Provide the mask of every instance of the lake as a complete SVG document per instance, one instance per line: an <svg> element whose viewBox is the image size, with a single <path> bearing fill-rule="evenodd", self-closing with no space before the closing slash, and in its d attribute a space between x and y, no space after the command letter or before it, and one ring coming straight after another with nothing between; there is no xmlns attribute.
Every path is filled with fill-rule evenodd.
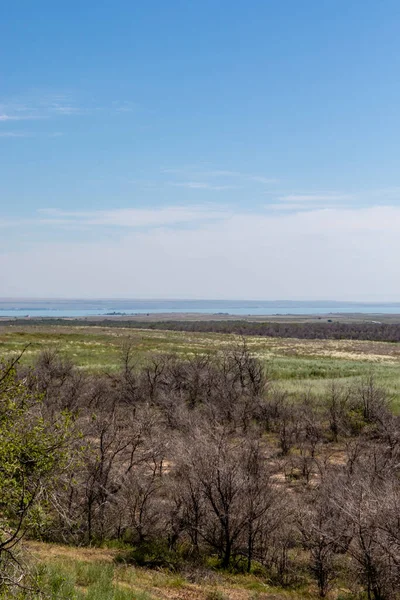
<svg viewBox="0 0 400 600"><path fill-rule="evenodd" d="M243 316L272 315L305 315L318 314L323 315L339 313L347 314L351 313L376 314L400 314L400 302L388 303L366 303L323 301L249 301L227 300L153 300L105 299L100 300L92 299L78 300L70 299L0 299L0 317L24 317L28 315L33 318L38 317L78 317L113 314L138 315L149 314L180 313L220 314Z"/></svg>

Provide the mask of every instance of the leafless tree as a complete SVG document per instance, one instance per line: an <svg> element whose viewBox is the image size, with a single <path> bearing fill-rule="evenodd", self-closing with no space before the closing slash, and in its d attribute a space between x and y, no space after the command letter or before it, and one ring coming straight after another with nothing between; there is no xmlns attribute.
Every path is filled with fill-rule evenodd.
<svg viewBox="0 0 400 600"><path fill-rule="evenodd" d="M348 553L353 559L360 582L365 588L369 600L391 600L397 597L400 584L400 528L398 515L399 503L399 488L397 476L392 480L386 475L385 480L378 481L373 473L369 473L368 470L359 470L356 475L336 494L335 499L341 511L350 523L354 534L352 542L348 548Z"/></svg>
<svg viewBox="0 0 400 600"><path fill-rule="evenodd" d="M325 401L325 407L329 423L329 428L335 443L337 443L339 435L347 433L348 427L348 413L351 396L351 390L349 386L341 386L333 380L329 388Z"/></svg>
<svg viewBox="0 0 400 600"><path fill-rule="evenodd" d="M345 512L341 511L334 499L334 493L336 486L342 485L342 480L333 472L325 474L322 485L306 497L298 516L298 524L304 546L310 553L311 561L310 565L311 571L316 580L320 597L325 597L336 574L336 556L346 551L352 539L352 524Z"/></svg>

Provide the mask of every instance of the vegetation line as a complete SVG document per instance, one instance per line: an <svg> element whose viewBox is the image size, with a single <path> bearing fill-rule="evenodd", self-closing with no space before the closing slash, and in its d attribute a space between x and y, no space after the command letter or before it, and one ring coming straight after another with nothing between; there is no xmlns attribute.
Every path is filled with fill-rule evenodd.
<svg viewBox="0 0 400 600"><path fill-rule="evenodd" d="M0 322L1 325L22 326L47 326L51 325L76 326L104 326L112 328L123 328L178 331L183 332L223 333L250 336L260 336L282 338L315 339L356 340L394 342L400 342L400 323L359 323L325 322L286 323L280 322L253 322L244 320L214 321L182 321L178 320L158 321L115 320L109 319L98 320L82 319L48 319L18 319Z"/></svg>

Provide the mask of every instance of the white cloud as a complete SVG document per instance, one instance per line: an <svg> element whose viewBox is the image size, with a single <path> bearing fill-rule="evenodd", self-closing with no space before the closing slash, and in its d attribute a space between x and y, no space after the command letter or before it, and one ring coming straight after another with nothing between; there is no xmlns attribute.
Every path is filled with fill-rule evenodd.
<svg viewBox="0 0 400 600"><path fill-rule="evenodd" d="M356 206L360 207L386 206L397 205L400 199L400 188L393 187L391 188L361 190L351 193L329 191L323 192L303 193L288 193L275 197L273 202L267 205L271 210L290 211L295 211L323 209L342 207L346 207L350 208Z"/></svg>
<svg viewBox="0 0 400 600"><path fill-rule="evenodd" d="M65 135L61 132L52 132L46 133L40 132L34 131L36 132L18 131L8 131L4 132L0 131L0 138L24 138L39 137L56 138Z"/></svg>
<svg viewBox="0 0 400 600"><path fill-rule="evenodd" d="M83 115L88 115L100 111L105 111L114 113L127 112L133 110L134 104L128 101L122 101L114 102L109 105L101 106L90 103L80 102L78 98L73 94L69 93L63 94L28 94L20 99L3 99L0 103L0 122L7 122L31 120L44 119L50 119L58 117L69 117Z"/></svg>
<svg viewBox="0 0 400 600"><path fill-rule="evenodd" d="M287 202L285 203L271 203L266 205L265 207L267 210L280 211L301 211L305 210L309 211L314 210L323 210L329 208L333 206L324 204L320 205L319 204L301 203L295 203Z"/></svg>
<svg viewBox="0 0 400 600"><path fill-rule="evenodd" d="M229 170L220 170L216 170L206 171L203 173L205 176L216 177L240 177L242 174L240 172Z"/></svg>
<svg viewBox="0 0 400 600"><path fill-rule="evenodd" d="M37 115L23 115L17 114L19 115L13 114L15 115L9 114L0 114L0 122L20 121L23 120L36 120L44 117L42 117Z"/></svg>
<svg viewBox="0 0 400 600"><path fill-rule="evenodd" d="M85 226L112 226L137 228L171 226L182 224L188 224L211 220L218 220L226 218L231 213L226 207L216 207L212 205L191 206L193 207L177 206L154 209L121 209L98 211L63 211L52 209L44 209L39 211L42 215L38 222L42 224L52 225Z"/></svg>
<svg viewBox="0 0 400 600"><path fill-rule="evenodd" d="M11 121L19 120L22 118L14 115L0 114L0 122L4 122Z"/></svg>
<svg viewBox="0 0 400 600"><path fill-rule="evenodd" d="M290 194L282 196L277 199L282 202L286 202L294 204L297 203L308 203L339 202L344 202L349 201L354 199L354 195L339 193L330 192L328 193L300 194Z"/></svg>
<svg viewBox="0 0 400 600"><path fill-rule="evenodd" d="M131 230L125 228L117 238L94 241L18 244L16 239L7 254L0 255L3 295L134 297L188 297L288 299L305 298L362 300L392 300L400 298L400 280L398 276L398 257L400 253L400 207L388 206L356 209L341 208L285 214L270 213L246 214L221 210L220 218L211 222L201 220L207 211L199 206L198 213L180 207L132 213L104 211L100 214L86 213L88 222L99 224L114 222L121 224L126 218L137 224L140 218L143 225L164 224L163 229ZM193 214L202 215L194 229L172 228L177 219L166 215L166 210L169 215L179 213L182 219L193 219ZM65 213L66 218L74 218L75 213Z"/></svg>
<svg viewBox="0 0 400 600"><path fill-rule="evenodd" d="M53 112L58 113L58 114L67 116L72 115L78 115L82 114L83 110L83 109L75 106L58 104L54 104L49 107L49 109Z"/></svg>
<svg viewBox="0 0 400 600"><path fill-rule="evenodd" d="M168 185L190 189L206 190L219 191L228 190L237 188L237 186L227 185L217 185L209 183L203 182L191 181L189 182L168 182Z"/></svg>
<svg viewBox="0 0 400 600"><path fill-rule="evenodd" d="M279 180L275 178L269 178L261 176L255 175L248 175L247 178L255 182L266 184L275 184L279 182Z"/></svg>
<svg viewBox="0 0 400 600"><path fill-rule="evenodd" d="M275 178L271 178L260 175L245 173L238 171L219 169L211 169L211 170L199 168L198 166L191 166L193 167L173 168L165 168L161 169L161 172L171 174L207 180L208 179L222 178L227 179L233 178L245 181L251 181L264 184L275 184L279 181ZM177 183L176 185L186 185ZM216 184L209 184L210 186Z"/></svg>
<svg viewBox="0 0 400 600"><path fill-rule="evenodd" d="M252 181L265 184L277 183L279 181L275 178L271 178L259 175L255 175L241 172L237 171L225 170L213 170L209 171L199 172L206 177L212 177L219 178L217 177L230 178L238 178Z"/></svg>
<svg viewBox="0 0 400 600"><path fill-rule="evenodd" d="M0 137L5 138L21 138L30 137L31 134L26 132L16 132L12 131L2 132L0 130Z"/></svg>

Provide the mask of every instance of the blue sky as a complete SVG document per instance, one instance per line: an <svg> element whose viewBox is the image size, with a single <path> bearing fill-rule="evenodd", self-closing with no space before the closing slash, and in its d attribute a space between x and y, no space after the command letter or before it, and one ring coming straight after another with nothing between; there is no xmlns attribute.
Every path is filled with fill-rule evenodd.
<svg viewBox="0 0 400 600"><path fill-rule="evenodd" d="M0 31L0 296L214 298L399 300L400 206L400 5L397 1L347 0L251 0L188 0L55 2L19 0L2 2Z"/></svg>

